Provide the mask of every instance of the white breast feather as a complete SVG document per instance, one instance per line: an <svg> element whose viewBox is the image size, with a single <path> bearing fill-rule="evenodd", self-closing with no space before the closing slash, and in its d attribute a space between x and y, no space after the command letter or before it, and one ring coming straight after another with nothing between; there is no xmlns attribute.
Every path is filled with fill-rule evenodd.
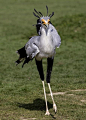
<svg viewBox="0 0 86 120"><path fill-rule="evenodd" d="M50 57L54 56L55 51L55 47L53 43L53 39L51 35L49 29L46 36L46 33L44 29L42 29L42 35L40 37L40 41L39 39L40 43L40 47L39 48L40 52L37 56L37 59Z"/></svg>

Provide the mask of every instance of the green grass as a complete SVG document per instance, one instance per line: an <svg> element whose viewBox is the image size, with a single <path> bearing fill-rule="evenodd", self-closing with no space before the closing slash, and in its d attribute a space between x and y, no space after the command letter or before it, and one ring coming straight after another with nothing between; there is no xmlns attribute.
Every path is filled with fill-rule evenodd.
<svg viewBox="0 0 86 120"><path fill-rule="evenodd" d="M0 0L0 120L21 120L25 119L28 120L32 120L32 118L36 118L38 120L43 119L47 119L70 120L86 120L86 14L86 0L69 0L55 0L56 1L48 0L41 1L39 0L12 0L2 1ZM15 62L18 57L15 52L19 48L23 47L30 37L36 34L36 30L32 25L36 23L36 19L32 13L34 8L42 12L46 15L46 5L50 6L49 7L49 12L50 14L53 10L56 14L52 17L51 21L58 31L61 37L62 41L60 48L56 50L56 52L53 69L51 80L51 85L53 93L62 92L66 92L65 94L55 95L54 96L58 109L57 114L55 115L52 108L52 101L50 97L51 96L47 96L48 100L49 108L51 116L45 116L45 105L42 85L36 67L34 60L27 65L22 69L21 64L16 67ZM46 60L44 58L43 63L45 73L46 75ZM46 92L49 93L48 87L46 83ZM80 90L78 91L71 91L73 90Z"/></svg>

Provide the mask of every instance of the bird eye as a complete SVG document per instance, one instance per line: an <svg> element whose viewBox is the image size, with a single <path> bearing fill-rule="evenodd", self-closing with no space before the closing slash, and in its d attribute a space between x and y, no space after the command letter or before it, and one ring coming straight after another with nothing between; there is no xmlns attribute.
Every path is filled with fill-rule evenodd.
<svg viewBox="0 0 86 120"><path fill-rule="evenodd" d="M49 25L50 21L48 18L48 23Z"/></svg>
<svg viewBox="0 0 86 120"><path fill-rule="evenodd" d="M42 23L43 24L44 24L43 20Z"/></svg>
<svg viewBox="0 0 86 120"><path fill-rule="evenodd" d="M46 20L42 19L42 24L45 24L45 21Z"/></svg>

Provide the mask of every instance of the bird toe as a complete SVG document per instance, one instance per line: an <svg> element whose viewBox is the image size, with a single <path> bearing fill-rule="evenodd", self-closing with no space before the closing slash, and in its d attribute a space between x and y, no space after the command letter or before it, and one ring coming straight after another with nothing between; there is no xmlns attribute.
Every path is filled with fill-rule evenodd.
<svg viewBox="0 0 86 120"><path fill-rule="evenodd" d="M53 110L55 111L55 115L57 111L57 108L56 104L53 105Z"/></svg>
<svg viewBox="0 0 86 120"><path fill-rule="evenodd" d="M50 112L48 111L46 111L45 115L50 115Z"/></svg>

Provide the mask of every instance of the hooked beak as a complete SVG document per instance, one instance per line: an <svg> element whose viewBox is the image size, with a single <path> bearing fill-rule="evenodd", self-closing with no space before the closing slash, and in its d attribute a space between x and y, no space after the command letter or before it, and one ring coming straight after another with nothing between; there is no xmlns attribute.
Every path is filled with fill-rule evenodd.
<svg viewBox="0 0 86 120"><path fill-rule="evenodd" d="M47 24L46 22L44 25L46 33L46 36L48 31L49 26L48 22Z"/></svg>
<svg viewBox="0 0 86 120"><path fill-rule="evenodd" d="M48 31L49 25L49 21L51 20L45 21L43 18L42 20L42 24L45 29L46 32L46 36Z"/></svg>
<svg viewBox="0 0 86 120"><path fill-rule="evenodd" d="M46 21L43 19L42 18L42 23L45 29L48 29L49 25L49 21L50 20Z"/></svg>
<svg viewBox="0 0 86 120"><path fill-rule="evenodd" d="M48 29L49 25L50 24L46 23L44 24L46 29Z"/></svg>

